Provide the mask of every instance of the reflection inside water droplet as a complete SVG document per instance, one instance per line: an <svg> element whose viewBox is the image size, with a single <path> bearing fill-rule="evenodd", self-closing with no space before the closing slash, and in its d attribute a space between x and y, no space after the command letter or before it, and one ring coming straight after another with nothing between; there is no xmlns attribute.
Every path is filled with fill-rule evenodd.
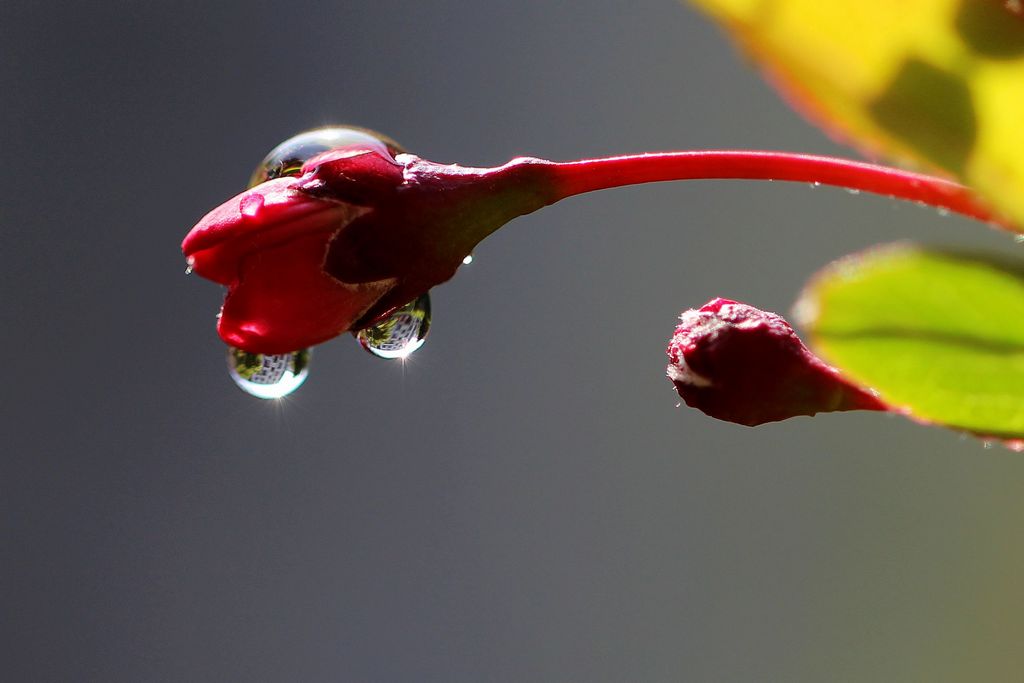
<svg viewBox="0 0 1024 683"><path fill-rule="evenodd" d="M387 319L372 327L361 330L356 335L362 347L375 356L386 359L401 359L406 358L422 346L429 330L431 321L430 294L423 294L414 301L393 312Z"/></svg>
<svg viewBox="0 0 1024 683"><path fill-rule="evenodd" d="M229 346L227 356L229 374L239 388L252 396L263 399L275 399L284 397L295 391L307 378L311 351L306 349L286 354L254 354Z"/></svg>

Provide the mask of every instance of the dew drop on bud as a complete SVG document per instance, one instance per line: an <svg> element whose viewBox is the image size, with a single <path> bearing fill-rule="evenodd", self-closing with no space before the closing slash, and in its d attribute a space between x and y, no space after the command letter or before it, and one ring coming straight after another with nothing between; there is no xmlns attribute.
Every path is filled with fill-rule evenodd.
<svg viewBox="0 0 1024 683"><path fill-rule="evenodd" d="M396 310L386 319L376 325L359 331L356 336L362 347L374 356L386 359L405 359L424 344L431 322L431 311L429 294L425 293L412 302Z"/></svg>
<svg viewBox="0 0 1024 683"><path fill-rule="evenodd" d="M318 154L341 147L353 145L367 145L385 150L393 156L404 151L397 143L383 135L367 129L341 126L329 126L303 132L285 140L268 153L251 176L249 184L250 188L268 180L289 176L298 176L304 163Z"/></svg>
<svg viewBox="0 0 1024 683"><path fill-rule="evenodd" d="M463 265L469 265L474 262L474 258L472 254L468 254L462 261Z"/></svg>
<svg viewBox="0 0 1024 683"><path fill-rule="evenodd" d="M285 354L254 354L229 346L227 354L227 361L229 374L238 387L250 395L262 399L277 399L288 395L295 391L307 378L311 351L307 349Z"/></svg>

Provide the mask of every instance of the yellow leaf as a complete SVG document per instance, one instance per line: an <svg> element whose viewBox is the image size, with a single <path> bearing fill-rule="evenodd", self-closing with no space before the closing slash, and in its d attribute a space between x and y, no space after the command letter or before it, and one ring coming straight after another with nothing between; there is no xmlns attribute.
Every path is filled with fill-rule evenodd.
<svg viewBox="0 0 1024 683"><path fill-rule="evenodd" d="M856 2L825 2L821 0L691 0L725 26L797 108L821 125L869 154L947 172L973 188L1017 224L1024 225L1024 16L1021 0L860 0Z"/></svg>

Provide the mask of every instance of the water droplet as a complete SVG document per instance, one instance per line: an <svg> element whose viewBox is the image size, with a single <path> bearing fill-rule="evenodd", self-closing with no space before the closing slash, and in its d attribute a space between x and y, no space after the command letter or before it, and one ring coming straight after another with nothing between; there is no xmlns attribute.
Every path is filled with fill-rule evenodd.
<svg viewBox="0 0 1024 683"><path fill-rule="evenodd" d="M1017 244L1021 244L1024 243L1024 234L1019 234L1014 236L1014 240Z"/></svg>
<svg viewBox="0 0 1024 683"><path fill-rule="evenodd" d="M362 347L375 356L386 359L405 359L423 345L431 324L431 311L429 294L423 294L414 301L393 312L387 319L372 327L361 330L357 333L357 338Z"/></svg>
<svg viewBox="0 0 1024 683"><path fill-rule="evenodd" d="M271 179L287 176L297 176L304 163L312 157L330 150L351 145L366 145L375 146L388 152L393 156L404 151L398 144L389 138L371 130L354 127L331 126L311 130L298 134L282 142L267 154L250 178L249 187L253 187Z"/></svg>
<svg viewBox="0 0 1024 683"><path fill-rule="evenodd" d="M184 271L185 275L191 275L193 272L193 266L190 262L186 267Z"/></svg>
<svg viewBox="0 0 1024 683"><path fill-rule="evenodd" d="M472 254L468 254L462 261L463 265L470 265L474 260L474 258Z"/></svg>
<svg viewBox="0 0 1024 683"><path fill-rule="evenodd" d="M252 396L263 399L275 399L284 397L295 391L307 378L311 353L309 348L286 354L253 354L230 346L227 353L227 361L230 376L241 389Z"/></svg>
<svg viewBox="0 0 1024 683"><path fill-rule="evenodd" d="M987 450L989 450L993 448L993 442L990 440L987 440L983 441L983 448Z"/></svg>
<svg viewBox="0 0 1024 683"><path fill-rule="evenodd" d="M822 183L819 181L815 181L810 184L811 189L812 188L817 188L821 187Z"/></svg>
<svg viewBox="0 0 1024 683"><path fill-rule="evenodd" d="M849 188L848 187L847 192L852 195L856 195L860 194L861 190L853 188Z"/></svg>
<svg viewBox="0 0 1024 683"><path fill-rule="evenodd" d="M257 216L264 205L265 199L262 194L246 194L241 199L239 203L239 211L243 217L254 218Z"/></svg>
<svg viewBox="0 0 1024 683"><path fill-rule="evenodd" d="M938 207L937 210L938 214L943 217L946 217L950 215L950 209L949 209L945 207Z"/></svg>

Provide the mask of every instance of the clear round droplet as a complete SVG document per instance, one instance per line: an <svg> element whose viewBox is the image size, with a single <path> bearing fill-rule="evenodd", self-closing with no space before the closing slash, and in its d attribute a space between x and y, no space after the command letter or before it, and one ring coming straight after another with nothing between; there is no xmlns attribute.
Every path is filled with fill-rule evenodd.
<svg viewBox="0 0 1024 683"><path fill-rule="evenodd" d="M227 353L228 372L239 388L252 396L263 399L277 399L288 395L295 391L307 378L311 351L306 349L286 354L254 354L230 346Z"/></svg>
<svg viewBox="0 0 1024 683"><path fill-rule="evenodd" d="M286 176L297 176L305 162L317 155L333 149L355 145L367 145L375 147L394 156L405 151L398 144L389 138L373 131L356 127L331 126L311 130L298 134L284 141L271 150L252 174L248 187L251 188L268 180Z"/></svg>
<svg viewBox="0 0 1024 683"><path fill-rule="evenodd" d="M359 331L356 336L362 347L374 356L386 359L405 359L423 345L430 328L431 318L431 311L429 294L423 294L414 301L393 312L387 319L376 325Z"/></svg>
<svg viewBox="0 0 1024 683"><path fill-rule="evenodd" d="M464 265L469 265L474 262L474 257L472 254L468 254L470 255L465 256L461 263Z"/></svg>

